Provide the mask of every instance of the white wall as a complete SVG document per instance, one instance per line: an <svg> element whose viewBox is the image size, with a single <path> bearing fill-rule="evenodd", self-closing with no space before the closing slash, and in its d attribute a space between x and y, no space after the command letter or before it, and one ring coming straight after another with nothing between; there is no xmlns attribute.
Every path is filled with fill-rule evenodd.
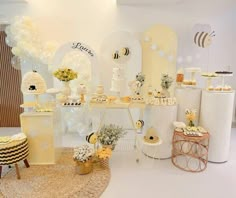
<svg viewBox="0 0 236 198"><path fill-rule="evenodd" d="M11 19L14 15L28 15L33 17L40 27L41 32L45 40L55 40L61 43L75 40L84 42L99 52L99 46L105 36L114 31L119 30L127 30L131 32L142 32L150 26L159 23L165 24L170 26L178 33L180 40L180 55L195 55L189 42L192 26L196 23L209 23L216 32L217 36L214 38L212 47L210 49L210 63L208 67L210 71L229 69L224 66L230 65L232 70L236 75L236 58L235 53L236 49L235 45L236 25L236 6L224 6L224 9L219 10L219 7L214 9L217 5L213 3L208 12L203 13L199 10L189 7L188 9L174 6L170 7L156 6L148 7L130 6L117 6L115 0L78 0L74 1L70 0L29 0L28 5L0 5L0 16L5 14L5 18ZM229 83L236 89L236 77L229 79ZM201 81L201 85L205 84Z"/></svg>

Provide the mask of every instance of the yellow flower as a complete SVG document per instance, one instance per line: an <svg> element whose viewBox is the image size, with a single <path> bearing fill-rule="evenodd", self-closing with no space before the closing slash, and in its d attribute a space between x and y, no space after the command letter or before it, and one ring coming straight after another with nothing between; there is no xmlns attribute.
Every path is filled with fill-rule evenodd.
<svg viewBox="0 0 236 198"><path fill-rule="evenodd" d="M78 76L77 72L73 71L72 69L68 68L64 67L66 68L60 68L54 72L53 73L54 77L55 77L61 81L67 81L74 80Z"/></svg>
<svg viewBox="0 0 236 198"><path fill-rule="evenodd" d="M97 150L96 155L98 158L103 159L107 159L111 157L112 151L110 148L101 148Z"/></svg>

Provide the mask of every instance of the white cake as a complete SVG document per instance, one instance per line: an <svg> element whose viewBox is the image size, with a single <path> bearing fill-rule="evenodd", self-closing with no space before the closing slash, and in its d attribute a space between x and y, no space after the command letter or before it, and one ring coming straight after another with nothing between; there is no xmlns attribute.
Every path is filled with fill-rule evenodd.
<svg viewBox="0 0 236 198"><path fill-rule="evenodd" d="M122 68L113 68L113 74L112 79L111 88L110 90L114 92L120 92L121 90L122 85L124 80L124 69Z"/></svg>

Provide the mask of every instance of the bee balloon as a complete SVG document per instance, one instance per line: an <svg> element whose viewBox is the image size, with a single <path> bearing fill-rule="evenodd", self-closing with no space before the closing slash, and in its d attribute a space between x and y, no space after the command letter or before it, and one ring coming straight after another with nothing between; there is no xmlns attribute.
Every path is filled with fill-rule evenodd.
<svg viewBox="0 0 236 198"><path fill-rule="evenodd" d="M124 56L128 56L130 53L130 49L127 47L125 47L121 49L121 54Z"/></svg>
<svg viewBox="0 0 236 198"><path fill-rule="evenodd" d="M119 59L120 58L119 51L115 51L112 55L112 58L115 59Z"/></svg>
<svg viewBox="0 0 236 198"><path fill-rule="evenodd" d="M144 121L143 120L140 120L136 121L136 128L139 129L143 128L144 124Z"/></svg>
<svg viewBox="0 0 236 198"><path fill-rule="evenodd" d="M194 42L198 47L205 48L210 46L212 42L212 37L216 36L215 33L215 31L211 31L211 29L210 25L198 24L193 28L196 28L194 35L194 39L193 37Z"/></svg>
<svg viewBox="0 0 236 198"><path fill-rule="evenodd" d="M90 134L86 136L86 141L91 144L96 144L97 140L97 135L93 132L91 133Z"/></svg>

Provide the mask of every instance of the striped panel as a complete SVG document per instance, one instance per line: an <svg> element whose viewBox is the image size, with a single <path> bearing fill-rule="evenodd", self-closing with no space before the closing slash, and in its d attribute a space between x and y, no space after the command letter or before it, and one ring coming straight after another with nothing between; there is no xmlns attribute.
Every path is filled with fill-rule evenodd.
<svg viewBox="0 0 236 198"><path fill-rule="evenodd" d="M11 65L11 60L12 56L11 49L10 47L6 45L5 40L6 35L4 31L0 31L0 127L19 127L20 125L20 121L19 116L22 111L24 111L20 108L20 104L24 103L23 102L23 95L22 95L20 87L21 83L21 71L17 70L14 69Z"/></svg>
<svg viewBox="0 0 236 198"><path fill-rule="evenodd" d="M15 163L22 160L26 159L27 155L28 157L29 152L27 139L23 140L25 141L15 141L8 144L13 146L10 146L6 145L5 149L3 145L1 146L3 147L0 151L0 165L6 165Z"/></svg>

